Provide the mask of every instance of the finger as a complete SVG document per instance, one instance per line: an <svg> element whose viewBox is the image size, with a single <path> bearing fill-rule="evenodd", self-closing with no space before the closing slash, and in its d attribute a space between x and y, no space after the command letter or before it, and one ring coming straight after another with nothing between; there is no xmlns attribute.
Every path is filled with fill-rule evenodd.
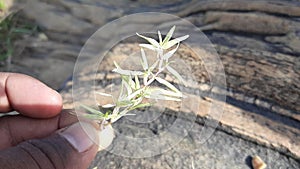
<svg viewBox="0 0 300 169"><path fill-rule="evenodd" d="M0 112L7 112L13 109L26 116L40 118L45 118L52 117L56 115L61 111L62 107L62 98L58 93L39 81L29 76L20 74L8 73L0 73Z"/></svg>
<svg viewBox="0 0 300 169"><path fill-rule="evenodd" d="M30 140L22 143L17 146L0 152L0 168L5 168L9 169L16 168L44 169L80 169L87 168L95 156L97 151L98 151L97 142L103 138L99 138L99 131L94 128L91 124L87 123L75 123L61 132L62 133L55 134L47 138L38 140ZM83 126L86 130L83 130ZM88 135L86 131L89 133Z"/></svg>
<svg viewBox="0 0 300 169"><path fill-rule="evenodd" d="M37 138L42 138L47 136L60 129L70 125L78 121L76 116L69 113L73 110L63 110L60 114L52 118L46 119L35 119L27 117L21 115L11 116L7 116L0 118L0 150L14 146L26 140Z"/></svg>

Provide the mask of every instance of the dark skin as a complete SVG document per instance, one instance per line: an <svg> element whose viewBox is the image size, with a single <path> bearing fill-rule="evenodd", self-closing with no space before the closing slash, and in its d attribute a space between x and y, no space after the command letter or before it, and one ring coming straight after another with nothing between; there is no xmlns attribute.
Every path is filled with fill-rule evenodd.
<svg viewBox="0 0 300 169"><path fill-rule="evenodd" d="M65 138L58 134L60 130L77 122L77 117L67 112L70 110L62 110L62 98L57 92L51 89L39 81L29 76L18 74L4 73L0 73L0 112L3 113L13 110L19 111L20 115L6 116L0 118L0 168L12 169L15 168L28 168L32 169L47 168L87 168L94 157L98 149L97 145L91 145L89 148L82 152L78 152Z"/></svg>

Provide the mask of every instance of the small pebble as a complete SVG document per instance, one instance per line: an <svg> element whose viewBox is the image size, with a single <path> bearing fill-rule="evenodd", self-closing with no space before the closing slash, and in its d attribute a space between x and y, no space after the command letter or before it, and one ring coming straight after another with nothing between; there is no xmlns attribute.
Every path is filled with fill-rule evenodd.
<svg viewBox="0 0 300 169"><path fill-rule="evenodd" d="M253 158L252 156L252 163L253 169L265 169L267 166L262 159L258 156L254 156Z"/></svg>

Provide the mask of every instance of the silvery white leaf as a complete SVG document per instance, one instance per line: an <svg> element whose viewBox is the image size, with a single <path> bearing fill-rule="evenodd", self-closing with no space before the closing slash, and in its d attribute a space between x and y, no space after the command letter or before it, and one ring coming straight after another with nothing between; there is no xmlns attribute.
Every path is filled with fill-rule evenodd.
<svg viewBox="0 0 300 169"><path fill-rule="evenodd" d="M145 86L148 82L148 75L145 73L143 77L143 82Z"/></svg>
<svg viewBox="0 0 300 169"><path fill-rule="evenodd" d="M131 88L134 89L136 89L136 83L131 79L133 78L129 77L128 82L129 83ZM137 76L136 74L135 76Z"/></svg>
<svg viewBox="0 0 300 169"><path fill-rule="evenodd" d="M163 44L162 48L165 49L165 50L170 48L176 44L182 41L187 39L189 36L190 35L187 35L180 37L172 40L165 44Z"/></svg>
<svg viewBox="0 0 300 169"><path fill-rule="evenodd" d="M164 59L163 61L162 58L159 62L159 67L157 68L161 69L163 64Z"/></svg>
<svg viewBox="0 0 300 169"><path fill-rule="evenodd" d="M138 36L146 40L155 47L158 48L160 47L159 43L157 41L152 38L146 37L137 33L136 33Z"/></svg>
<svg viewBox="0 0 300 169"><path fill-rule="evenodd" d="M143 47L151 50L156 51L156 48L153 46L149 44L139 44L140 47Z"/></svg>
<svg viewBox="0 0 300 169"><path fill-rule="evenodd" d="M99 92L96 91L95 93L100 95L103 96L110 97L114 97L110 94Z"/></svg>
<svg viewBox="0 0 300 169"><path fill-rule="evenodd" d="M163 55L163 59L166 60L168 60L172 55L173 57L173 55L177 50L179 46L179 42L177 46L175 49L174 49L170 51Z"/></svg>
<svg viewBox="0 0 300 169"><path fill-rule="evenodd" d="M127 96L127 99L130 100L132 99L143 91L144 90L140 89L136 91Z"/></svg>
<svg viewBox="0 0 300 169"><path fill-rule="evenodd" d="M144 52L143 48L141 48L141 53L143 65L142 63L143 67L143 69L146 70L148 69L148 64L147 59L145 54L145 50Z"/></svg>
<svg viewBox="0 0 300 169"><path fill-rule="evenodd" d="M144 96L147 97L145 98L152 99L162 100L177 101L181 101L181 99L176 98L163 95L162 95L158 93L154 93L154 94Z"/></svg>
<svg viewBox="0 0 300 169"><path fill-rule="evenodd" d="M187 86L186 82L185 81L177 71L171 67L167 65L166 67L169 72L173 75L181 82L186 86Z"/></svg>
<svg viewBox="0 0 300 169"><path fill-rule="evenodd" d="M177 93L178 92L168 91L170 90L161 89L160 92L161 90L162 95L167 96L174 97L174 98L178 97L182 97L183 96L181 92Z"/></svg>
<svg viewBox="0 0 300 169"><path fill-rule="evenodd" d="M122 115L125 116L136 116L136 114L132 114L126 113L128 114Z"/></svg>
<svg viewBox="0 0 300 169"><path fill-rule="evenodd" d="M123 79L122 78L122 83L125 87L127 91L127 95L130 95L132 93L132 89L128 83L129 82L127 82ZM125 96L124 94L123 96ZM122 96L122 98L123 98L123 97Z"/></svg>
<svg viewBox="0 0 300 169"><path fill-rule="evenodd" d="M159 43L161 46L162 44L162 36L160 31L158 31Z"/></svg>
<svg viewBox="0 0 300 169"><path fill-rule="evenodd" d="M135 79L135 89L139 89L140 88L140 84L138 76L136 74Z"/></svg>
<svg viewBox="0 0 300 169"><path fill-rule="evenodd" d="M181 101L181 99L177 97L182 97L182 94L180 93L178 93L166 90L160 88L156 88L156 87L154 88L148 88L145 92L145 97L148 98L155 99L166 100Z"/></svg>
<svg viewBox="0 0 300 169"><path fill-rule="evenodd" d="M160 83L166 86L172 90L177 93L180 93L180 91L173 85L167 81L159 77L154 78Z"/></svg>
<svg viewBox="0 0 300 169"><path fill-rule="evenodd" d="M162 44L163 45L164 45L169 42L169 41L173 35L173 34L175 30L176 26L173 26L169 31L166 36Z"/></svg>
<svg viewBox="0 0 300 169"><path fill-rule="evenodd" d="M113 115L117 115L119 113L120 107L116 106L113 111L112 114Z"/></svg>
<svg viewBox="0 0 300 169"><path fill-rule="evenodd" d="M159 62L157 59L153 64L152 66L151 64L151 68L150 66L149 71L153 71L155 69Z"/></svg>
<svg viewBox="0 0 300 169"><path fill-rule="evenodd" d="M139 71L124 70L120 68L116 68L112 70L113 72L118 73L122 75L129 75L133 76L138 75L143 75L143 72Z"/></svg>
<svg viewBox="0 0 300 169"><path fill-rule="evenodd" d="M123 97L124 93L124 83L122 79L121 87L118 99L119 100L123 99L124 95ZM116 102L115 99L114 102Z"/></svg>
<svg viewBox="0 0 300 169"><path fill-rule="evenodd" d="M122 75L129 75L130 76L141 75L144 73L140 71L123 70L114 60L114 65L117 67L111 71L118 73Z"/></svg>
<svg viewBox="0 0 300 169"><path fill-rule="evenodd" d="M106 104L101 106L101 107L105 108L109 108L117 106L114 104Z"/></svg>

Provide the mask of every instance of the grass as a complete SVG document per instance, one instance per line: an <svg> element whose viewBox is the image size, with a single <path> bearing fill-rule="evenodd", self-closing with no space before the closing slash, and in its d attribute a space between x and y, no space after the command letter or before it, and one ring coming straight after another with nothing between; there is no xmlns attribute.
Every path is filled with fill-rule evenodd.
<svg viewBox="0 0 300 169"><path fill-rule="evenodd" d="M20 12L14 12L9 15L0 22L0 62L3 62L7 60L11 57L12 57L14 50L14 42L19 39L22 39L25 35L29 35L37 31L37 26L33 24L28 21L23 19L19 13ZM2 1L0 0L0 10L2 6L3 7L1 4Z"/></svg>

